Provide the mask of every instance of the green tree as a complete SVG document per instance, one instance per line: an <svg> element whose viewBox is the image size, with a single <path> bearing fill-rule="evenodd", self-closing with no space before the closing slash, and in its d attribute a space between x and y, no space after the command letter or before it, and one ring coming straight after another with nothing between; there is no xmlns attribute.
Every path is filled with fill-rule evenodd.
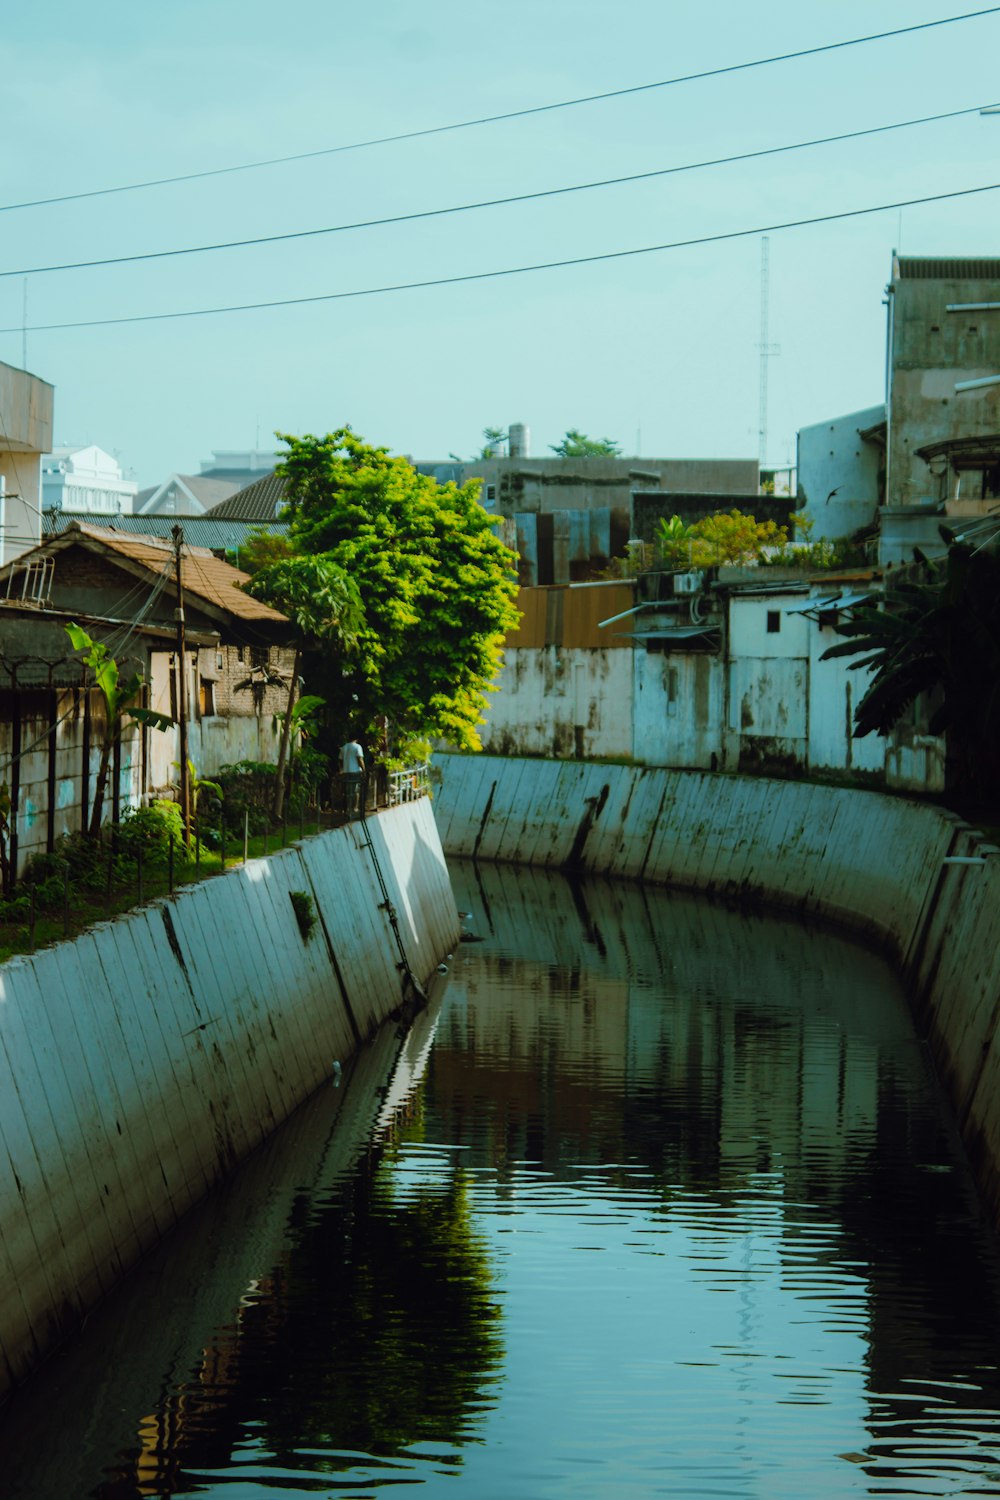
<svg viewBox="0 0 1000 1500"><path fill-rule="evenodd" d="M254 574L264 567L283 560L292 555L293 550L286 536L255 527L248 535L239 549L235 564L248 574Z"/></svg>
<svg viewBox="0 0 1000 1500"><path fill-rule="evenodd" d="M787 547L788 530L772 521L759 521L751 514L745 514L735 508L731 511L714 513L686 527L678 516L660 520L658 548L662 561L669 567L705 567L724 564L737 565L765 562L773 549Z"/></svg>
<svg viewBox="0 0 1000 1500"><path fill-rule="evenodd" d="M476 729L487 703L485 692L497 674L504 635L517 624L515 556L495 535L496 522L478 503L479 482L440 485L382 447L372 447L346 427L320 438L281 436L289 450L284 462L293 545L306 554L322 554L343 568L356 583L366 612L352 677L327 673L321 688L334 710L366 727L387 716L396 736L426 735L469 749L480 748Z"/></svg>
<svg viewBox="0 0 1000 1500"><path fill-rule="evenodd" d="M290 619L296 630L294 662L290 678L287 706L282 721L278 763L271 812L275 821L282 816L285 790L285 770L294 718L295 702L304 648L314 645L328 654L332 651L340 662L354 648L364 627L364 609L355 582L330 555L297 555L282 559L260 569L245 586L247 592L278 609Z"/></svg>
<svg viewBox="0 0 1000 1500"><path fill-rule="evenodd" d="M950 776L954 789L980 802L995 804L1000 776L1000 560L994 552L955 542L951 532L941 529L948 546L946 557L929 562L918 553L924 575L887 583L882 600L856 608L837 628L845 640L827 649L822 658L853 657L849 669L870 671L870 681L855 710L855 738L873 733L888 736L921 694L933 694L938 703L929 718L929 733L947 733Z"/></svg>
<svg viewBox="0 0 1000 1500"><path fill-rule="evenodd" d="M502 427L487 427L483 429L484 443L479 458L483 460L502 456L502 450L507 441L507 432Z"/></svg>
<svg viewBox="0 0 1000 1500"><path fill-rule="evenodd" d="M99 837L105 795L114 747L120 740L125 723L130 720L164 731L176 722L169 716L141 706L137 703L145 685L145 678L138 671L122 683L120 677L119 666L105 644L97 641L78 625L73 623L65 627L74 650L83 653L84 664L93 672L95 682L103 696L106 712L106 721L88 833L91 838Z"/></svg>
<svg viewBox="0 0 1000 1500"><path fill-rule="evenodd" d="M592 439L577 429L569 429L559 444L550 446L552 451L559 456L569 458L592 457L614 457L620 455L621 447L619 443L608 438Z"/></svg>

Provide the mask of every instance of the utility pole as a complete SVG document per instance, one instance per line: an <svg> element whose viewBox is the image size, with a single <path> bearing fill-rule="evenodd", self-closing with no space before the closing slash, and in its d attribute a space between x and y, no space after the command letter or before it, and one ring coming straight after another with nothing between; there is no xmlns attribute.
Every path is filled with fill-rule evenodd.
<svg viewBox="0 0 1000 1500"><path fill-rule="evenodd" d="M176 632L176 650L178 665L178 712L181 808L184 831L185 845L190 846L190 780L187 735L187 669L182 565L183 530L179 523L172 527L176 568L177 606L175 610Z"/></svg>
<svg viewBox="0 0 1000 1500"><path fill-rule="evenodd" d="M761 241L760 337L759 347L759 467L764 468L767 462L768 432L768 358L780 353L780 345L769 343L769 237L764 235Z"/></svg>

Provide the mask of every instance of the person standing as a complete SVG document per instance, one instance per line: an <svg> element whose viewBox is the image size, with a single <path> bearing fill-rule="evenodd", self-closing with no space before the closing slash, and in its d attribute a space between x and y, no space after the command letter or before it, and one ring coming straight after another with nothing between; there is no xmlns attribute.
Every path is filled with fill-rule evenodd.
<svg viewBox="0 0 1000 1500"><path fill-rule="evenodd" d="M363 786L365 771L364 751L360 743L353 737L342 745L340 752L340 768L345 784L345 811L349 818L354 818L363 806Z"/></svg>

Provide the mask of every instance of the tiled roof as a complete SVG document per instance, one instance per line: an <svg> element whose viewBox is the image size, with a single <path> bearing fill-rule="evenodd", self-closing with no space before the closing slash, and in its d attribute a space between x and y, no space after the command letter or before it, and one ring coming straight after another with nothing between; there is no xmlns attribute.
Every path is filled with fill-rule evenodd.
<svg viewBox="0 0 1000 1500"><path fill-rule="evenodd" d="M242 620L281 624L285 617L268 605L251 597L239 587L250 575L216 558L210 551L185 545L182 550L184 591ZM173 558L173 544L157 538L132 535L79 523L56 540L56 546L75 538L96 543L114 553L159 575Z"/></svg>
<svg viewBox="0 0 1000 1500"><path fill-rule="evenodd" d="M209 513L211 519L239 519L260 524L274 522L277 510L285 503L286 476L272 473L264 476L212 507Z"/></svg>

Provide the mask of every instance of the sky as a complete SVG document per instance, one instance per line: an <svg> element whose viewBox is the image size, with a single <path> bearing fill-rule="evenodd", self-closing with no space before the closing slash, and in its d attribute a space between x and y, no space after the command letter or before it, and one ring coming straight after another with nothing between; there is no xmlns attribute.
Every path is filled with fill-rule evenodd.
<svg viewBox="0 0 1000 1500"><path fill-rule="evenodd" d="M369 440L420 459L475 454L485 427L526 422L536 456L573 427L647 457L758 457L763 226L1000 182L1000 119L976 110L999 99L1000 12L907 36L497 123L154 188L0 213L0 358L55 384L55 444L99 444L143 487L198 467L215 450L273 446L273 433L324 433L347 423ZM173 0L165 6L37 0L6 15L0 42L8 123L0 206L329 148L653 82L984 8L939 0L770 0L508 0L502 7L456 0L373 0L364 7L338 0ZM767 463L794 461L796 429L883 399L886 287L894 247L909 255L1000 255L1000 192L770 233ZM84 270L23 274L35 267L335 226L644 172L965 108L967 117L806 150L530 202L267 245ZM740 239L478 281L203 317L46 331L40 326L313 297L569 259L748 230Z"/></svg>

